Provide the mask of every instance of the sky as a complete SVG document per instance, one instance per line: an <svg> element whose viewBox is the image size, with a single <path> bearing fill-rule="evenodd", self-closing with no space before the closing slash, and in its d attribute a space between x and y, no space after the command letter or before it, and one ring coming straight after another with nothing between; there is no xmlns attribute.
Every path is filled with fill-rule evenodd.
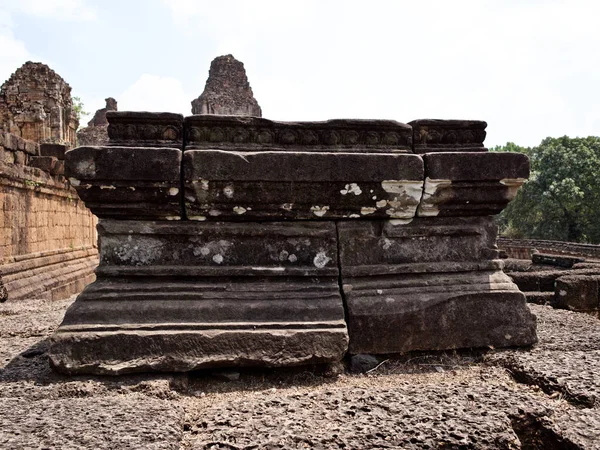
<svg viewBox="0 0 600 450"><path fill-rule="evenodd" d="M507 0L389 0L97 0L0 0L0 84L27 60L45 62L71 85L73 95L82 98L86 112L102 108L106 96L117 98L119 110L171 111L191 115L191 101L202 93L212 58L229 53L244 63L254 95L267 119L293 121L344 118L391 119L403 122L424 118L484 120L488 122L487 147L513 142L523 146L537 146L546 136L600 136L600 1Z"/></svg>

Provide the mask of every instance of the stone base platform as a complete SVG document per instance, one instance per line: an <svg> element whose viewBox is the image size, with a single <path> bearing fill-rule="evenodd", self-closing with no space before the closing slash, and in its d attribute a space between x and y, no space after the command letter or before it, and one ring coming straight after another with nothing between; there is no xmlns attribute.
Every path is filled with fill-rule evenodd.
<svg viewBox="0 0 600 450"><path fill-rule="evenodd" d="M496 259L498 251L495 246L496 228L491 217L473 217L469 218L418 218L406 225L395 225L391 222L339 222L340 253L343 287L348 314L350 341L349 352L354 354L365 353L381 354L425 350L439 350L474 347L502 347L531 345L537 341L535 316L530 313L524 296L502 271L502 261Z"/></svg>
<svg viewBox="0 0 600 450"><path fill-rule="evenodd" d="M56 369L65 373L88 373L111 374L149 371L186 371L208 367L247 366L281 366L338 361L346 351L348 338L338 280L336 235L335 224L295 223L244 224L183 222L177 223L101 220L99 227L102 259L97 272L98 280L86 288L67 312L63 323L53 338L50 359Z"/></svg>

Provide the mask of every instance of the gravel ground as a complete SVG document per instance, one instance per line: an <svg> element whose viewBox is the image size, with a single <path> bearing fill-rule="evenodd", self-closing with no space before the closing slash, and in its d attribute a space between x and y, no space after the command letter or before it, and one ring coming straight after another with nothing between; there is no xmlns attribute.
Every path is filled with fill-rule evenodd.
<svg viewBox="0 0 600 450"><path fill-rule="evenodd" d="M25 302L0 304L0 448L191 449L339 448L356 449L381 448L455 448L600 449L600 321L587 315L530 305L538 318L540 343L531 349L476 352L420 353L382 360L382 364L367 374L349 374L341 366L299 368L286 370L246 370L238 374L205 371L188 374L135 375L116 377L67 377L53 373L48 367L46 340L59 323L72 299L59 302Z"/></svg>

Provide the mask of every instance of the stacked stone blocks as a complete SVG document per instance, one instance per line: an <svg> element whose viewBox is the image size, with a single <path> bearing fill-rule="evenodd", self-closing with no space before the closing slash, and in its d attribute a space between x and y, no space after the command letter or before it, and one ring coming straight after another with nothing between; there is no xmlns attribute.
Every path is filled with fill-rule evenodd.
<svg viewBox="0 0 600 450"><path fill-rule="evenodd" d="M0 224L0 273L4 296L3 300L17 300L37 298L58 299L80 292L83 287L94 279L93 270L97 263L96 233L95 229L96 219L86 207L63 175L66 146L54 144L38 144L9 133L0 132L0 206L2 213Z"/></svg>
<svg viewBox="0 0 600 450"><path fill-rule="evenodd" d="M471 347L530 345L536 341L535 322L520 291L502 271L492 217L509 203L530 172L525 155L488 153L484 147L485 121L415 121L408 125L392 121L337 120L325 122L282 123L254 117L182 116L171 114L108 112L109 146L77 148L66 153L66 173L88 207L99 216L100 254L97 281L88 286L68 311L53 340L50 356L54 368L67 373L118 373L153 370L183 371L206 367L253 365L280 366L338 361L346 352L378 354Z"/></svg>

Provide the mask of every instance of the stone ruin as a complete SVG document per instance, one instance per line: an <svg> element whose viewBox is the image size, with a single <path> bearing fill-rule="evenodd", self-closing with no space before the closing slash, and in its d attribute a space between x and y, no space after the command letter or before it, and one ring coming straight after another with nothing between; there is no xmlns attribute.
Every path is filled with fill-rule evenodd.
<svg viewBox="0 0 600 450"><path fill-rule="evenodd" d="M255 99L246 74L243 63L237 60L230 54L215 58L211 63L209 74L204 91L198 98L192 101L192 114L232 115L262 117L262 110Z"/></svg>
<svg viewBox="0 0 600 450"><path fill-rule="evenodd" d="M66 172L80 197L98 218L100 258L96 281L86 287L71 306L52 340L49 354L52 367L61 372L107 374L147 371L186 371L209 367L248 366L285 366L338 361L347 353L389 354L413 351L484 347L528 346L536 342L536 322L517 286L502 272L493 217L505 208L529 174L528 157L513 153L489 153L484 146L486 122L451 120L417 120L406 124L385 120L343 120L285 123L254 117L196 115L189 117L167 113L107 112L109 145L77 148L66 153Z"/></svg>
<svg viewBox="0 0 600 450"><path fill-rule="evenodd" d="M505 258L505 270L507 274L525 295L528 302L584 313L600 318L600 245L543 240L525 239L512 239L500 238L499 245Z"/></svg>
<svg viewBox="0 0 600 450"><path fill-rule="evenodd" d="M80 129L77 133L78 146L93 145L103 145L108 143L108 122L106 118L106 113L109 111L117 111L117 101L111 97L105 99L106 104L105 108L97 110L92 119L88 122L87 127Z"/></svg>
<svg viewBox="0 0 600 450"><path fill-rule="evenodd" d="M0 301L32 299L59 300L81 291L85 285L94 280L94 269L98 262L96 219L79 198L64 176L65 151L75 143L74 129L78 126L73 114L69 85L58 75L44 64L28 62L15 72L0 88L0 208L2 215L0 222Z"/></svg>
<svg viewBox="0 0 600 450"><path fill-rule="evenodd" d="M45 64L30 62L26 62L23 66L16 70L0 89L0 130L25 139L41 143L53 143L66 144L71 147L76 145L76 131L79 125L77 117L73 108L70 86L57 74Z"/></svg>

